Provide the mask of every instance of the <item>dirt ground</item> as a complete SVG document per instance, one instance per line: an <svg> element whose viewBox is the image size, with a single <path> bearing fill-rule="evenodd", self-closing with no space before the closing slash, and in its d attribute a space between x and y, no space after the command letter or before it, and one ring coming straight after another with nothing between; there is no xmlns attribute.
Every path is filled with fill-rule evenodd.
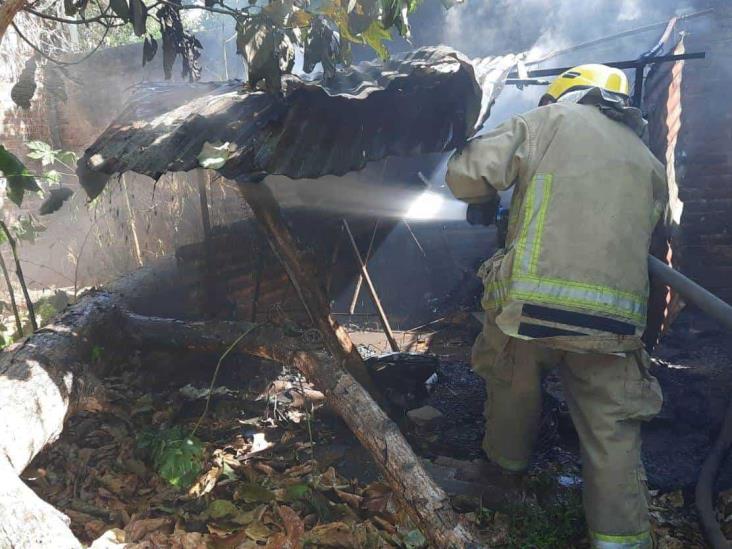
<svg viewBox="0 0 732 549"><path fill-rule="evenodd" d="M34 460L22 476L39 495L67 514L79 539L96 547L174 548L320 547L426 547L424 536L409 522L368 456L342 422L323 405L322 396L291 370L245 357L231 357L224 364L207 413L191 438L187 437L203 413L212 371L218 356L180 356L151 352L127 358L103 357L115 366L104 381L115 401L107 412L71 417L60 440ZM469 350L479 326L465 315L397 335L401 346L415 352L433 352L439 359L435 389L413 406L430 405L444 414L440 421L419 426L396 411L394 418L427 465L452 496L454 505L474 524L490 547L587 548L580 498L581 479L576 436L560 399L555 398L549 374L542 435L520 500L489 506L470 483L455 480L454 471L481 458L483 383L469 368ZM661 415L646 427L644 455L653 502L652 513L660 548L703 547L691 499L696 472L718 429L730 387L732 343L721 331L692 314L684 314L656 352L654 371L663 385L667 401ZM353 338L366 357L387 351L383 335L354 330ZM720 518L732 527L732 492L722 492L719 502ZM721 480L722 489L732 486L732 461L726 462ZM190 464L202 461L200 470Z"/></svg>

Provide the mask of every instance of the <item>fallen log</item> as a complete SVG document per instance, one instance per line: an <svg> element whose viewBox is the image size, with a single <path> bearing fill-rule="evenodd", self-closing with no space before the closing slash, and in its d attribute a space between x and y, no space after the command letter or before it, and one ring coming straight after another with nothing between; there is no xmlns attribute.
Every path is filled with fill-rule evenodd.
<svg viewBox="0 0 732 549"><path fill-rule="evenodd" d="M0 418L0 548L51 547L57 549L75 548L82 546L68 527L69 519L35 495L18 476L40 451L59 437L67 417L83 409L99 409L104 394L90 367L93 346L109 341L109 334L118 334L116 327L119 307L131 307L139 300L153 295L167 284L175 264L168 261L156 267L145 268L120 279L106 290L90 293L44 328L0 353L0 400L2 407Z"/></svg>
<svg viewBox="0 0 732 549"><path fill-rule="evenodd" d="M288 336L283 330L275 326L261 325L252 330L239 344L237 350L259 357L294 366L325 395L328 403L344 421L379 466L398 499L434 547L445 548L478 547L478 543L468 527L462 524L450 504L447 494L434 482L396 425L381 409L362 386L344 369L322 351L303 351L304 342L301 338ZM142 344L172 345L200 351L221 351L253 325L247 323L225 322L189 322L127 314L121 324L127 336Z"/></svg>

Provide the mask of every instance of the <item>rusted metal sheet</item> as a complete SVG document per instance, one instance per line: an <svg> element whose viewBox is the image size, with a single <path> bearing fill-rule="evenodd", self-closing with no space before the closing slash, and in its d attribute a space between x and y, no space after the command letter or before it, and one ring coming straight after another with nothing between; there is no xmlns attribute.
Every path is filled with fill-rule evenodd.
<svg viewBox="0 0 732 549"><path fill-rule="evenodd" d="M665 164L669 193L669 205L673 223L672 234L679 223L683 206L678 197L678 183L676 177L676 150L681 124L682 98L681 89L684 61L678 61L673 63L662 63L655 66L646 79L644 102L649 124L649 146L655 155ZM653 347L658 341L660 337L670 326L683 307L680 297L665 286L653 284L649 298L647 331L644 338L648 347ZM662 40L664 49L668 49L674 54L681 54L685 52L683 35L675 44L668 29ZM664 248L653 251L668 264L674 264L673 252L674 248L672 241Z"/></svg>
<svg viewBox="0 0 732 549"><path fill-rule="evenodd" d="M440 46L419 49L388 61L363 63L340 73L330 81L304 80L291 75L284 80L282 95L245 90L241 82L189 84L153 84L141 88L123 112L96 141L79 161L78 170L81 183L91 197L98 195L111 174L132 171L158 178L167 171L187 171L198 167L197 156L205 142L230 143L232 151L228 161L218 171L227 178L256 180L268 174L280 174L295 178L313 178L328 174L340 175L364 167L367 162L393 155L408 155L449 150L461 144L482 122L516 60L514 55L483 59L473 63L455 50Z"/></svg>

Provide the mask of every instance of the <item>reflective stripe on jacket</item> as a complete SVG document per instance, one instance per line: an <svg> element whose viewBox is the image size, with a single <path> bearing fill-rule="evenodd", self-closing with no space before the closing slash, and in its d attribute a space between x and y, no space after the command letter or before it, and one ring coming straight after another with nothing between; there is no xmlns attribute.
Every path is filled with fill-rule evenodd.
<svg viewBox="0 0 732 549"><path fill-rule="evenodd" d="M528 112L475 139L449 160L447 182L456 197L469 203L490 200L498 190L513 190L506 247L483 265L480 274L485 282L484 308L498 311L497 324L507 335L527 339L540 339L549 346L578 351L618 352L641 347L640 337L645 327L648 292L647 256L653 228L666 210L668 192L664 168L635 133L625 125L607 117L595 105L561 102Z"/></svg>

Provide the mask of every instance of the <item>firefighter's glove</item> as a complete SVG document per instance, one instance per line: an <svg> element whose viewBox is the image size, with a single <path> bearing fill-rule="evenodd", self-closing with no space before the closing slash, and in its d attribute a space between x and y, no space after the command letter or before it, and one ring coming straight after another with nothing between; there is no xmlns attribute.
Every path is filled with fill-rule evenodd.
<svg viewBox="0 0 732 549"><path fill-rule="evenodd" d="M469 204L467 210L466 218L468 223L472 225L480 225L489 226L495 223L498 209L501 200L497 197L496 198L486 202L480 203Z"/></svg>

